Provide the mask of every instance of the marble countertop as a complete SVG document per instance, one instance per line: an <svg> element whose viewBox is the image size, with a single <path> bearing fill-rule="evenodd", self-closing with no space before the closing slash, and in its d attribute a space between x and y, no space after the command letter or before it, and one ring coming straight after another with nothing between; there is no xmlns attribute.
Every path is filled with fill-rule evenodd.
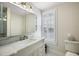
<svg viewBox="0 0 79 59"><path fill-rule="evenodd" d="M8 56L12 54L15 54L20 50L33 44L41 40L42 39L33 40L35 39L31 40L33 39L29 40L31 39L26 39L21 41L20 41L9 44L2 46L0 46L0 56Z"/></svg>

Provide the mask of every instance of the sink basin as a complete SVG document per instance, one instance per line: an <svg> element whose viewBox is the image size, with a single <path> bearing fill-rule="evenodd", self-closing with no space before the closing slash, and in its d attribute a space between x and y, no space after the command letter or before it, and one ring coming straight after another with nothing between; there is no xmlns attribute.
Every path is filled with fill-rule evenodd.
<svg viewBox="0 0 79 59"><path fill-rule="evenodd" d="M65 48L68 52L69 51L76 53L79 53L79 41L75 41L65 40Z"/></svg>

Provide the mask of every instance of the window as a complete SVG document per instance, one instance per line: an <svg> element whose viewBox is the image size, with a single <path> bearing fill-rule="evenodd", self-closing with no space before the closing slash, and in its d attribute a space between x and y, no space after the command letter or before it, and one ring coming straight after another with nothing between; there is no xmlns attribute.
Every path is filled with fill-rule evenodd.
<svg viewBox="0 0 79 59"><path fill-rule="evenodd" d="M42 29L41 28L42 32L42 36L46 38L45 41L50 42L56 43L54 42L56 42L55 35L55 19L56 21L55 16L55 10L50 10L52 11L48 10L50 11L46 11L42 13L42 27L41 25Z"/></svg>

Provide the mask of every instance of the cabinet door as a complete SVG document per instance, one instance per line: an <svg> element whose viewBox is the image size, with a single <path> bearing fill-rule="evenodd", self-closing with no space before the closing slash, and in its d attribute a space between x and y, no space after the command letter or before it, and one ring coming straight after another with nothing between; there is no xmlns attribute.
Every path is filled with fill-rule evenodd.
<svg viewBox="0 0 79 59"><path fill-rule="evenodd" d="M45 49L44 45L40 47L33 51L32 56L44 56L45 54Z"/></svg>
<svg viewBox="0 0 79 59"><path fill-rule="evenodd" d="M38 49L39 51L38 52L40 56L44 56L45 54L45 49L44 45L42 46Z"/></svg>

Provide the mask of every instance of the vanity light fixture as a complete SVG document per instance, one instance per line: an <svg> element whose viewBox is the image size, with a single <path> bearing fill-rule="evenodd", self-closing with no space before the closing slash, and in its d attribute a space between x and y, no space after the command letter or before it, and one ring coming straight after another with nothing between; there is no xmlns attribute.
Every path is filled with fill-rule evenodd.
<svg viewBox="0 0 79 59"><path fill-rule="evenodd" d="M30 3L31 2L12 2L14 3L21 6L22 7L28 9L32 9L32 7Z"/></svg>

